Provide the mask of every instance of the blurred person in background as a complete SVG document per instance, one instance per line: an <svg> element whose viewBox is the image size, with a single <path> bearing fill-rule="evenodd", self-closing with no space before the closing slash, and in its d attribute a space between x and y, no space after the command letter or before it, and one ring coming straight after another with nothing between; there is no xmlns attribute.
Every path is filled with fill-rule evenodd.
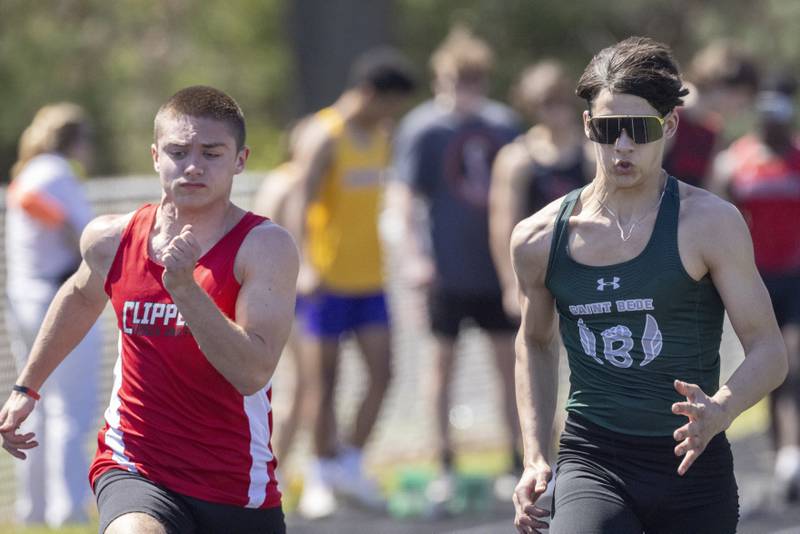
<svg viewBox="0 0 800 534"><path fill-rule="evenodd" d="M82 179L92 160L91 127L88 117L82 108L72 103L59 103L46 106L39 110L20 138L17 161L12 170L12 180L7 192L6 230L7 320L11 348L19 373L24 366L47 310L61 284L75 272L80 262L79 236L93 216ZM101 334L95 325L73 352L65 365L59 368L42 391L41 409L28 420L24 429L37 433L40 449L31 453L30 461L17 463L16 517L20 523L45 523L54 528L66 523L86 521L86 507L89 494L85 479L89 454L87 446L95 418L98 373L101 353Z"/></svg>
<svg viewBox="0 0 800 534"><path fill-rule="evenodd" d="M800 140L795 129L797 80L787 70L767 77L756 99L758 129L742 137L721 153L716 161L713 186L719 193L731 199L741 210L748 224L753 240L756 263L767 287L789 356L789 373L785 382L770 395L771 432L776 453L774 474L779 497L790 502L800 502L800 229Z"/></svg>
<svg viewBox="0 0 800 534"><path fill-rule="evenodd" d="M531 534L547 527L552 534L602 532L619 534L736 532L739 515L738 492L731 449L725 431L737 416L777 387L786 375L786 353L767 293L755 265L746 224L734 206L706 191L679 181L662 168L665 141L680 127L675 110L687 93L669 47L646 37L630 37L596 53L577 83L576 94L588 103L583 115L584 131L595 152L596 174L591 183L553 202L515 227L511 241L511 254L521 293L522 323L517 341L517 393L525 450L525 470L513 495L517 532ZM539 501L551 482L554 448L551 441L559 389L559 333L567 353L570 372L568 414L557 452L557 474L551 510ZM726 381L720 385L720 344L726 311L746 355Z"/></svg>
<svg viewBox="0 0 800 534"><path fill-rule="evenodd" d="M518 109L522 110L534 126L500 151L494 164L490 194L490 220L489 225L492 253L503 290L503 303L507 314L518 318L520 313L516 283L508 251L512 230L518 222L536 212L554 200L585 184L592 175L594 166L577 113L579 102L571 89L572 83L562 64L554 60L545 60L525 68L511 96Z"/></svg>
<svg viewBox="0 0 800 534"><path fill-rule="evenodd" d="M711 175L714 158L724 146L723 136L725 124L734 120L752 107L753 98L758 88L758 69L755 60L733 43L722 40L713 42L698 52L691 61L687 74L690 90L685 105L676 110L680 117L680 127L674 137L668 141L665 151L664 167L667 172L692 185L706 188Z"/></svg>
<svg viewBox="0 0 800 534"><path fill-rule="evenodd" d="M500 394L512 471L521 469L519 430L514 399L514 363L513 340L515 324L504 311L501 287L490 253L488 206L492 166L499 149L521 134L519 118L510 108L487 97L493 54L488 44L463 27L456 25L431 57L434 97L415 108L402 120L396 140L393 169L396 179L392 193L392 207L399 215L407 248L404 270L411 284L427 292L429 319L435 345L432 390L437 443L441 474L431 485L429 495L433 501L445 503L453 496L455 468L450 423L451 393L456 357L456 343L464 320L471 320L487 334L500 380ZM420 228L418 203L424 204L428 223L426 228Z"/></svg>
<svg viewBox="0 0 800 534"><path fill-rule="evenodd" d="M303 129L309 118L303 118L290 127L286 135L286 160L266 175L256 194L253 209L255 213L268 217L272 221L288 230L297 239L303 232L290 226L298 221L300 217L292 216L302 210L299 205L301 181L296 155L297 145ZM310 417L307 400L309 373L309 366L296 325L294 323L286 345L293 368L295 382L292 389L292 396L288 409L275 414L280 416L276 424L274 448L277 457L281 459L281 464L285 466L297 431L308 423ZM283 477L285 472L279 469ZM281 477L281 482L287 480Z"/></svg>
<svg viewBox="0 0 800 534"><path fill-rule="evenodd" d="M288 225L300 232L303 259L298 284L298 329L311 370L306 391L313 406L313 457L308 466L298 511L309 518L320 518L335 513L338 497L344 497L372 509L385 509L385 503L377 485L364 474L363 452L378 416L390 382L392 361L391 334L385 287L383 255L377 220L381 212L386 168L389 162L391 121L402 112L415 85L410 64L402 55L391 49L381 48L366 52L355 61L351 69L349 86L331 106L317 112L306 124L298 142L295 160L300 181L297 216L302 219ZM357 408L352 430L344 437L338 430L335 393L343 339L347 335L354 336L366 367L368 379L365 393Z"/></svg>

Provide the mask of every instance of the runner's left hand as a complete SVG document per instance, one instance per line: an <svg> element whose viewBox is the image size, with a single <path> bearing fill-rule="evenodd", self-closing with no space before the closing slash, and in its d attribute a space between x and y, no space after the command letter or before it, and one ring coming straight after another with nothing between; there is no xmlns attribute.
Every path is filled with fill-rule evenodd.
<svg viewBox="0 0 800 534"><path fill-rule="evenodd" d="M194 268L201 255L202 250L197 240L193 234L191 225L185 225L179 234L172 239L163 252L161 258L165 268L162 279L167 290L172 291L194 283Z"/></svg>
<svg viewBox="0 0 800 534"><path fill-rule="evenodd" d="M673 432L673 438L680 443L674 448L675 456L684 456L677 470L679 475L683 476L700 455L704 452L705 448L713 437L728 427L727 415L722 406L711 397L706 394L698 385L675 380L674 387L681 395L686 397L687 401L674 403L672 407L672 413L687 416L690 421Z"/></svg>

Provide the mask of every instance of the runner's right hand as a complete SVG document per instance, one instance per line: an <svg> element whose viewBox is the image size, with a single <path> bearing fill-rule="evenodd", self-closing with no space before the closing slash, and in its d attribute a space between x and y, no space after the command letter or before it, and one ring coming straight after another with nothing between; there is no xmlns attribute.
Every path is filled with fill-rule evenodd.
<svg viewBox="0 0 800 534"><path fill-rule="evenodd" d="M516 487L512 498L515 509L515 526L520 534L539 534L542 529L548 529L550 525L540 519L550 516L550 511L536 506L536 501L546 491L548 483L552 475L550 467L546 464L535 467L526 467Z"/></svg>
<svg viewBox="0 0 800 534"><path fill-rule="evenodd" d="M18 434L19 427L34 409L36 401L27 395L13 391L0 412L0 441L2 445L12 456L24 460L27 456L23 451L38 446L38 442L34 441L35 433Z"/></svg>

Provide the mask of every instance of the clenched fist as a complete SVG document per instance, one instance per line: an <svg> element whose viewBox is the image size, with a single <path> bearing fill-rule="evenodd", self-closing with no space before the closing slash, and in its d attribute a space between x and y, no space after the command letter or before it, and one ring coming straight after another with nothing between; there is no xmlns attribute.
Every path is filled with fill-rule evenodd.
<svg viewBox="0 0 800 534"><path fill-rule="evenodd" d="M173 238L164 250L161 256L165 269L162 276L162 280L167 290L171 292L195 283L193 275L194 268L201 255L202 250L197 240L193 234L191 225L185 225L179 234Z"/></svg>

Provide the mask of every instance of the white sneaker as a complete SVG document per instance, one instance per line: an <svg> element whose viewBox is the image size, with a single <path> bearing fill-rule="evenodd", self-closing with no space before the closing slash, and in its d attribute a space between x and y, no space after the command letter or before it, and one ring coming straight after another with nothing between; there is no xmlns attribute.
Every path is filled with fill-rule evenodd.
<svg viewBox="0 0 800 534"><path fill-rule="evenodd" d="M364 475L362 467L362 455L360 449L348 448L336 458L336 470L335 475L330 481L336 494L351 501L355 504L373 511L383 512L386 508L386 502L377 483Z"/></svg>
<svg viewBox="0 0 800 534"><path fill-rule="evenodd" d="M299 514L308 519L316 520L325 518L333 515L337 508L336 500L333 493L329 487L323 484L317 482L313 482L305 485L297 508Z"/></svg>
<svg viewBox="0 0 800 534"><path fill-rule="evenodd" d="M794 446L784 446L777 451L775 460L774 473L775 484L778 497L781 501L791 504L800 501L800 447Z"/></svg>
<svg viewBox="0 0 800 534"><path fill-rule="evenodd" d="M337 510L337 504L331 484L331 480L334 474L332 468L335 463L331 460L318 458L311 460L308 466L303 486L303 491L299 500L297 510L300 515L309 519L320 519L331 516Z"/></svg>

